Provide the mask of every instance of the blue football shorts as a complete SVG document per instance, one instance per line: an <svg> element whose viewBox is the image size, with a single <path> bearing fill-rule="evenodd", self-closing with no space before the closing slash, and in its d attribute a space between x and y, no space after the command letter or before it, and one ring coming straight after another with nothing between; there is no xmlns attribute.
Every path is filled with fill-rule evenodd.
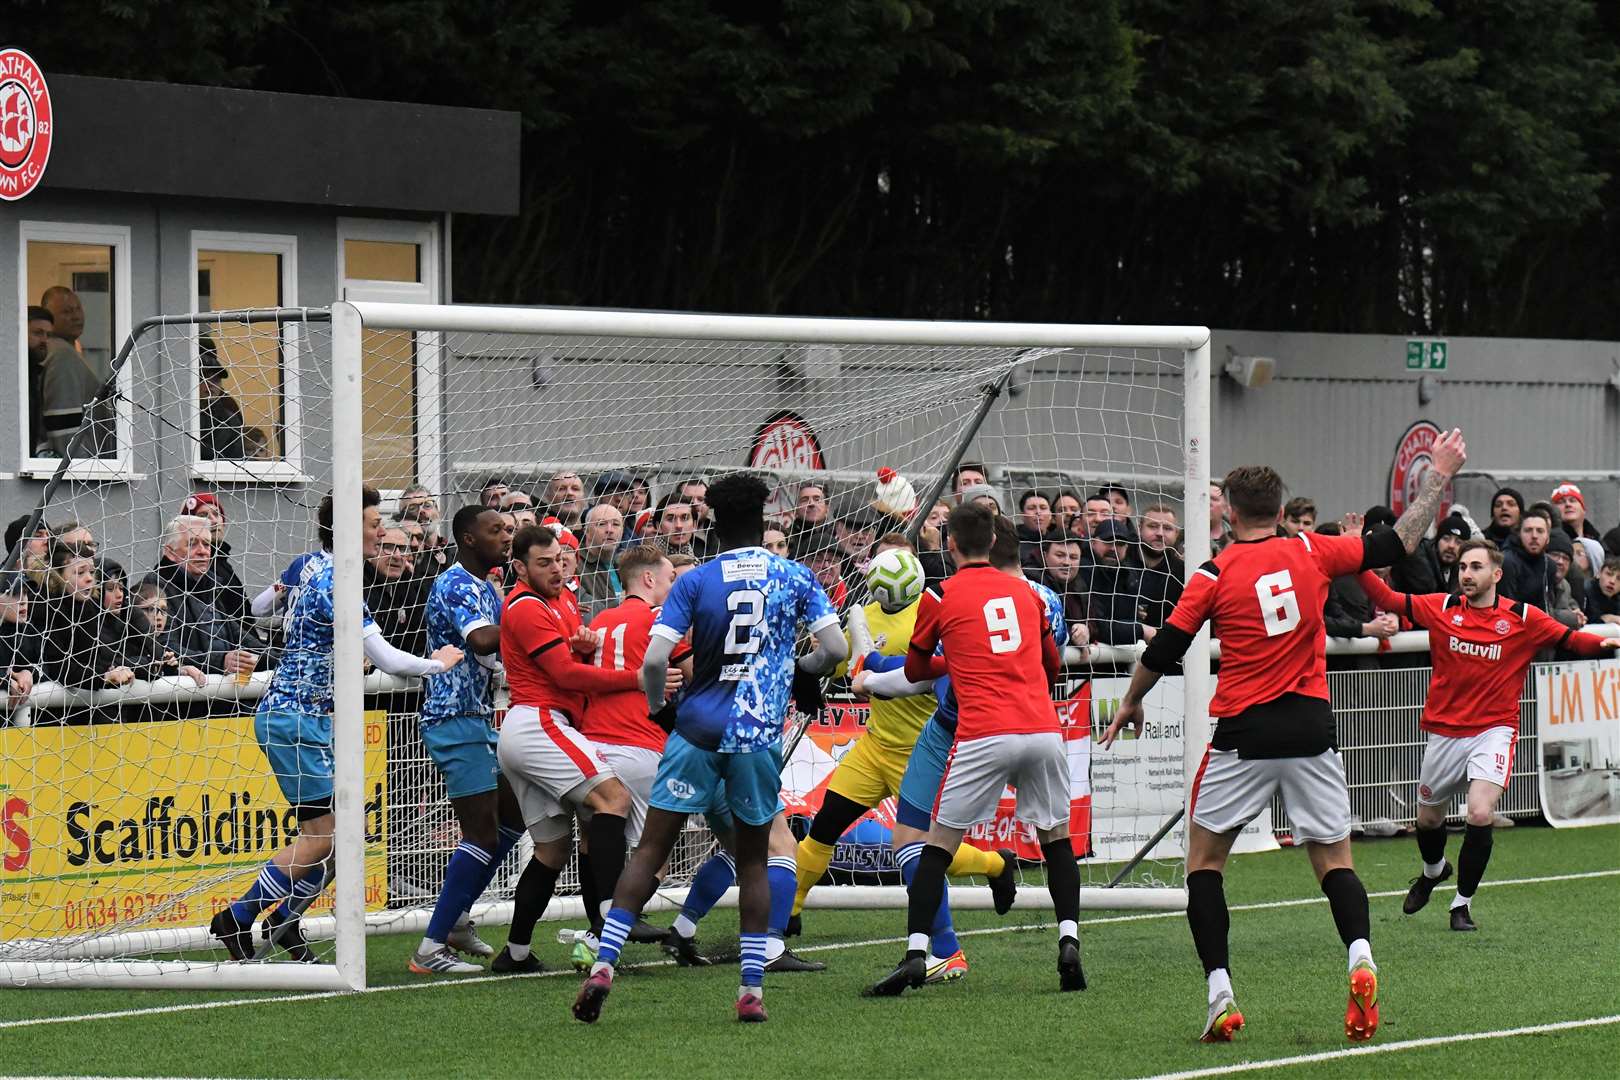
<svg viewBox="0 0 1620 1080"><path fill-rule="evenodd" d="M650 807L683 814L707 813L718 827L727 813L745 825L764 826L786 808L781 799L782 756L778 744L752 751L731 753L707 750L693 745L676 732L669 736L649 795Z"/></svg>
<svg viewBox="0 0 1620 1080"><path fill-rule="evenodd" d="M447 796L453 800L496 790L500 771L496 753L498 734L485 718L473 716L459 716L432 723L423 723L420 728L421 738L430 758L440 770L446 782Z"/></svg>

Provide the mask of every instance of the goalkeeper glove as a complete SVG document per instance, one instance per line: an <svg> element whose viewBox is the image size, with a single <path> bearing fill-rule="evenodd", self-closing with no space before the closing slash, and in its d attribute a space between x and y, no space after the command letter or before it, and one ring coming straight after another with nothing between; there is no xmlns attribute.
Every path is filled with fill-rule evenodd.
<svg viewBox="0 0 1620 1080"><path fill-rule="evenodd" d="M800 712L809 715L818 715L823 711L824 701L821 676L796 668L792 686L792 694Z"/></svg>

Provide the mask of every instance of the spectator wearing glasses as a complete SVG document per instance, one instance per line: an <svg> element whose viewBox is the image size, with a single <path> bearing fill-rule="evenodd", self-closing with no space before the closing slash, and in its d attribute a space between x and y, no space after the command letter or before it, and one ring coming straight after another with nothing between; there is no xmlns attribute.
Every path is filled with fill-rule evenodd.
<svg viewBox="0 0 1620 1080"><path fill-rule="evenodd" d="M209 522L212 559L208 576L213 590L212 602L225 616L242 621L249 616L249 602L241 579L231 562L232 547L225 539L227 524L222 505L214 493L203 492L191 495L181 505L181 514L201 516Z"/></svg>
<svg viewBox="0 0 1620 1080"><path fill-rule="evenodd" d="M414 655L427 656L426 601L431 581L412 572L414 567L409 539L401 528L393 527L385 530L375 557L368 561L365 574L364 601L387 640L396 647Z"/></svg>
<svg viewBox="0 0 1620 1080"><path fill-rule="evenodd" d="M210 574L213 564L212 527L208 517L183 513L168 521L164 531L164 541L154 574L163 586L168 602L172 636L178 647L175 651L211 673L232 675L245 680L263 661L264 644L244 620L231 615L216 604L217 589Z"/></svg>

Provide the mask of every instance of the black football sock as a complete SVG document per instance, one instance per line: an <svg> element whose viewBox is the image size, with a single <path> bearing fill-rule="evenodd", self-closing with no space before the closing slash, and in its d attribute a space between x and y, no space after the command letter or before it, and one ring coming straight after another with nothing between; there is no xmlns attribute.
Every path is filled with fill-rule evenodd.
<svg viewBox="0 0 1620 1080"><path fill-rule="evenodd" d="M1446 836L1444 825L1433 828L1416 828L1416 838L1423 863L1428 866L1441 864L1445 859Z"/></svg>
<svg viewBox="0 0 1620 1080"><path fill-rule="evenodd" d="M907 958L914 956L926 956L931 932L945 889L946 870L952 860L952 853L933 845L928 845L921 851L913 879L909 888L908 905L908 943ZM910 947L919 936L924 942L921 948Z"/></svg>
<svg viewBox="0 0 1620 1080"><path fill-rule="evenodd" d="M589 924L590 931L599 937L603 926L603 917L601 911L601 902L603 898L599 892L589 852L580 848L577 852L577 867L581 899Z"/></svg>
<svg viewBox="0 0 1620 1080"><path fill-rule="evenodd" d="M1078 923L1080 879L1070 840L1066 837L1041 846L1047 872L1047 881L1056 917L1061 927L1066 922Z"/></svg>
<svg viewBox="0 0 1620 1080"><path fill-rule="evenodd" d="M594 814L588 828L591 867L596 884L597 908L592 914L599 924L601 918L600 901L612 898L625 864L626 839L625 834L626 820L623 816L598 812Z"/></svg>
<svg viewBox="0 0 1620 1080"><path fill-rule="evenodd" d="M1219 871L1206 869L1189 873L1186 878L1188 897L1187 916L1197 952L1207 975L1219 969L1229 969L1228 935L1230 919L1224 892L1223 874Z"/></svg>
<svg viewBox="0 0 1620 1080"><path fill-rule="evenodd" d="M1370 940L1370 918L1368 897L1364 887L1353 869L1340 867L1327 873L1322 880L1321 889L1328 898L1333 917L1343 942L1347 947L1357 940Z"/></svg>
<svg viewBox="0 0 1620 1080"><path fill-rule="evenodd" d="M560 872L531 858L515 886L513 913L508 935L509 943L526 948L531 944L534 926L544 912L552 896Z"/></svg>
<svg viewBox="0 0 1620 1080"><path fill-rule="evenodd" d="M1471 824L1466 825L1458 863L1457 895L1470 900L1474 895L1483 877L1490 858L1493 844L1493 827L1489 825L1480 826Z"/></svg>

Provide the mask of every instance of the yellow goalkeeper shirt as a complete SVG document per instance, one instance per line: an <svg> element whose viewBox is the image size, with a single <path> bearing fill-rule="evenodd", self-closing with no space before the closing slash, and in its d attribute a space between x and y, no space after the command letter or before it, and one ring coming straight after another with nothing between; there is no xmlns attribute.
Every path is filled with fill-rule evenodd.
<svg viewBox="0 0 1620 1080"><path fill-rule="evenodd" d="M930 692L920 695L894 699L871 698L866 738L876 739L883 748L909 754L927 721L935 710L937 700ZM863 607L873 639L886 638L879 652L886 656L903 656L907 654L920 603L915 602L895 614L885 613L875 601Z"/></svg>

